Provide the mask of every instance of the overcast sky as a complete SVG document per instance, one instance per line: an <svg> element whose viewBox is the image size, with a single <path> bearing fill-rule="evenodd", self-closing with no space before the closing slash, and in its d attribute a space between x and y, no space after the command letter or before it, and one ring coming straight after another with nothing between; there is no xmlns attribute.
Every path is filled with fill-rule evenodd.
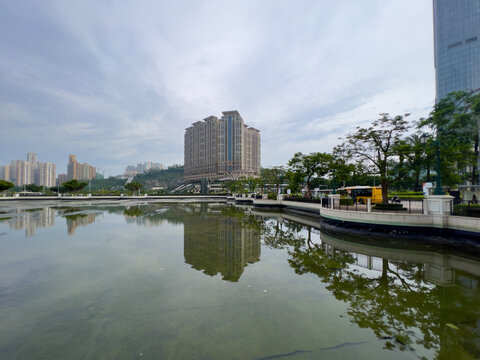
<svg viewBox="0 0 480 360"><path fill-rule="evenodd" d="M127 165L147 161L156 161L168 165L183 162L183 137L186 126L210 115L220 116L222 111L238 110L247 124L261 130L262 142L262 166L284 165L295 152L329 151L339 142L338 137L377 118L380 112L395 114L410 112L413 120L427 115L434 101L432 0L333 0L150 1L61 1L0 1L0 164L7 164L13 159L26 159L26 152L36 152L40 161L51 161L57 163L57 172L65 172L69 153L76 154L78 160L104 169L107 176L122 173Z"/></svg>

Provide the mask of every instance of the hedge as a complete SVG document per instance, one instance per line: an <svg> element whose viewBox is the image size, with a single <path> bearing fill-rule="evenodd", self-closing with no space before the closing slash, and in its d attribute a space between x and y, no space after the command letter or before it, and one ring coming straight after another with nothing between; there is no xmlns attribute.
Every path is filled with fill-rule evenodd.
<svg viewBox="0 0 480 360"><path fill-rule="evenodd" d="M291 201L303 202L308 203L320 203L320 199L318 199L311 197L304 197L295 195L285 196L284 200Z"/></svg>
<svg viewBox="0 0 480 360"><path fill-rule="evenodd" d="M353 199L351 198L341 198L340 201L340 205L353 205Z"/></svg>
<svg viewBox="0 0 480 360"><path fill-rule="evenodd" d="M463 204L456 204L458 205L454 205L453 211L455 215L465 216L476 217L480 217L480 205L478 204L469 204L471 205Z"/></svg>
<svg viewBox="0 0 480 360"><path fill-rule="evenodd" d="M378 203L372 208L375 210L382 210L401 211L406 211L407 209L408 208L404 208L402 204L392 203L385 204L383 203Z"/></svg>

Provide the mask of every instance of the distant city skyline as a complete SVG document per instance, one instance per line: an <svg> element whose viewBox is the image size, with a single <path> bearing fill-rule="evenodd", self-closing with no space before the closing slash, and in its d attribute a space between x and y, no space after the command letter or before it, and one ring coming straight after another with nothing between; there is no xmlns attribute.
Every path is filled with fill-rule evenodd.
<svg viewBox="0 0 480 360"><path fill-rule="evenodd" d="M82 161L104 169L106 176L123 173L126 165L151 160L168 166L183 163L183 132L192 122L210 115L212 109L239 109L249 125L262 130L262 166L283 165L297 152L330 151L347 131L368 124L382 112L394 114L412 113L412 120L428 115L435 100L432 1L397 0L360 2L356 0L337 2L317 0L293 1L186 1L99 2L95 1L64 2L48 1L2 2L0 6L0 144L0 164L4 165L30 150L58 165L57 173L67 173L65 157L75 153ZM220 26L222 19L228 19L229 27Z"/></svg>

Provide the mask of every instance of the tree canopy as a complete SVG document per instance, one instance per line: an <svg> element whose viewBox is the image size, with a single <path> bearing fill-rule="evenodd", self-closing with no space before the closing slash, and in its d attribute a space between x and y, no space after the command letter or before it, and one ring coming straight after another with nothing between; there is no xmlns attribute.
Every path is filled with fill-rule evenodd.
<svg viewBox="0 0 480 360"><path fill-rule="evenodd" d="M79 182L79 181L75 179L64 182L62 185L68 191L70 191L76 194L77 193L86 186L89 184L86 182Z"/></svg>
<svg viewBox="0 0 480 360"><path fill-rule="evenodd" d="M314 177L322 178L331 171L331 164L333 159L332 155L327 153L315 152L309 154L305 154L298 152L294 154L293 158L289 160L288 164L289 168L289 177L293 183L294 182L304 179L306 185L307 195L310 195L311 191L311 184Z"/></svg>
<svg viewBox="0 0 480 360"><path fill-rule="evenodd" d="M11 182L3 180L0 180L0 192L2 192L14 187L14 184Z"/></svg>
<svg viewBox="0 0 480 360"><path fill-rule="evenodd" d="M404 119L410 114L400 115L392 117L387 113L382 113L380 118L372 122L371 126L367 127L357 127L355 132L347 134L340 145L335 148L334 153L339 157L346 159L350 159L365 163L373 169L380 177L382 189L383 202L387 202L388 185L400 179L406 172L401 154L401 140L406 134L410 127L409 123ZM394 173L389 172L395 164L396 170Z"/></svg>
<svg viewBox="0 0 480 360"><path fill-rule="evenodd" d="M480 117L480 94L476 94L467 92L453 92L446 97L440 100L434 107L428 118L420 120L418 124L420 129L427 132L430 136L430 140L427 144L427 151L431 153L435 152L435 145L434 138L438 139L441 163L441 170L442 183L448 186L458 184L461 180L461 173L465 180L469 180L473 184L478 183L478 168L477 164L479 151L479 139L478 124ZM468 172L467 169L472 169L472 172Z"/></svg>
<svg viewBox="0 0 480 360"><path fill-rule="evenodd" d="M124 187L132 192L134 192L139 190L144 186L141 183L137 182L131 182L127 184Z"/></svg>

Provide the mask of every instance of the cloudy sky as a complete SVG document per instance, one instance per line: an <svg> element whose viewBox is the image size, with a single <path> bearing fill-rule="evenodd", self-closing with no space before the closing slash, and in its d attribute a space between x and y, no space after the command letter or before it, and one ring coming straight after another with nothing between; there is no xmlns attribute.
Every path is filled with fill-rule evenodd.
<svg viewBox="0 0 480 360"><path fill-rule="evenodd" d="M167 165L183 162L183 134L187 125L211 115L219 116L225 110L238 110L247 124L262 130L262 166L283 165L295 152L330 151L344 133L373 120L382 112L394 114L410 112L413 120L427 115L434 101L434 85L432 4L430 0L332 0L148 1L99 0L91 1L16 1L0 0L0 164L10 163L11 159L26 159L26 152L36 152L40 161L56 162L58 172L65 172L69 153L76 154L79 160L104 169L107 175L120 174L128 164L155 160Z"/></svg>

